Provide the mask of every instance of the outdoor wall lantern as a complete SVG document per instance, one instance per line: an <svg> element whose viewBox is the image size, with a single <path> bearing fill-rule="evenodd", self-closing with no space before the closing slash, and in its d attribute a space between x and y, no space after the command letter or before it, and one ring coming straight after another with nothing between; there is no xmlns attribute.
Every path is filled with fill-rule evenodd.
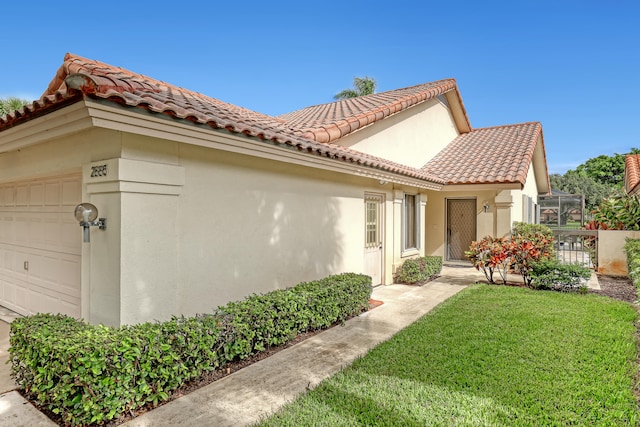
<svg viewBox="0 0 640 427"><path fill-rule="evenodd" d="M488 201L484 201L483 205L484 211L484 213L486 213L490 210L489 209L490 206Z"/></svg>
<svg viewBox="0 0 640 427"><path fill-rule="evenodd" d="M98 226L102 230L106 230L106 218L98 218L98 210L95 205L88 203L82 203L76 206L74 213L76 219L83 228L83 242L87 243L90 242L90 226Z"/></svg>

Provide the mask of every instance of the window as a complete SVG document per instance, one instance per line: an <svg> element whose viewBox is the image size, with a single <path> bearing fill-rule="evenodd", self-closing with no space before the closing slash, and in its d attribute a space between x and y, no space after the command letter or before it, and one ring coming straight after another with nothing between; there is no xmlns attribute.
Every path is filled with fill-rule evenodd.
<svg viewBox="0 0 640 427"><path fill-rule="evenodd" d="M403 207L404 211L403 250L418 249L419 245L419 225L418 221L419 215L419 207L416 195L405 194Z"/></svg>

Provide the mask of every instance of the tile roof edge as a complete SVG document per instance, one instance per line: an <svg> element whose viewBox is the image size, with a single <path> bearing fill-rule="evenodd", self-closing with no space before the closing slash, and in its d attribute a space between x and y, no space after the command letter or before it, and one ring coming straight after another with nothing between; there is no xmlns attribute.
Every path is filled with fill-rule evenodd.
<svg viewBox="0 0 640 427"><path fill-rule="evenodd" d="M495 126L491 126L479 128L474 128L471 132L481 131L485 130L489 130L505 128L512 127L522 127L528 125L539 125L541 128L541 122L537 121L527 121L529 122L524 122L512 124L499 125Z"/></svg>
<svg viewBox="0 0 640 427"><path fill-rule="evenodd" d="M540 140L546 175L547 187L550 191L551 188L549 179L548 168L546 162L546 151L544 143L544 138L542 124L538 121L533 121L514 124L501 125L474 129L470 133L459 134L452 142L460 138L468 137L473 133L501 129L519 127L524 127L530 125L536 126L530 144L530 149L527 155L528 159L526 170L522 170L512 181L493 181L471 182L455 182L447 181L446 185L473 185L494 184L519 183L523 189L525 187L529 169L533 166L535 150L538 144L538 140ZM428 169L438 155L437 155L420 168L426 172L434 173ZM444 180L441 176L440 178Z"/></svg>
<svg viewBox="0 0 640 427"><path fill-rule="evenodd" d="M146 102L135 103L126 97L127 88L113 88L104 84L100 88L100 79L104 78L103 74L82 64L92 64L112 70L116 69L129 76L139 76L140 79L158 83L196 96L214 100L202 94L185 89L108 64L67 53L63 63L58 69L42 97L28 106L8 116L0 117L0 131L84 99L101 99L126 108L142 108L152 113L165 115L177 120L182 120L195 124L204 124L214 129L221 129L265 141L290 147L325 157L365 166L369 168L416 179L429 183L441 185L445 182L433 174L379 157L373 156L333 144L325 144L277 129L258 128L250 123L229 121L218 123L202 115L189 111L181 111ZM250 111L257 114L264 115L234 105L215 100L230 107ZM85 68L87 72L74 72Z"/></svg>
<svg viewBox="0 0 640 427"><path fill-rule="evenodd" d="M326 143L333 142L349 134L353 133L370 125L421 104L438 96L455 90L461 102L456 81L453 77L448 79L442 79L431 83L439 85L419 92L418 94L412 94L401 96L393 101L364 112L354 115L330 124L306 129L302 132L301 136L322 143ZM373 95L378 95L387 94L396 91L409 89L424 85L420 84L403 88L378 93ZM330 105L335 103L327 103L314 106ZM358 123L354 128L354 123ZM464 113L466 118L466 110Z"/></svg>
<svg viewBox="0 0 640 427"><path fill-rule="evenodd" d="M624 181L625 190L627 194L631 194L636 192L635 190L640 187L640 154L626 154L625 157L625 162ZM631 182L627 177L632 178L627 171L630 169L634 169L629 171L629 172L633 173L633 177L635 182ZM627 181L629 181L629 187L627 190Z"/></svg>

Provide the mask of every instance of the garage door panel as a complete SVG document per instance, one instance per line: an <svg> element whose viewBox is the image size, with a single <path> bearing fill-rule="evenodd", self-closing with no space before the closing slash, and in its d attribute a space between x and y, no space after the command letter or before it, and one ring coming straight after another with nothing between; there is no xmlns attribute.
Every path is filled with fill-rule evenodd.
<svg viewBox="0 0 640 427"><path fill-rule="evenodd" d="M54 183L49 183L45 184L44 189L44 197L43 204L46 206L60 206L61 196L60 192L61 184L57 182Z"/></svg>
<svg viewBox="0 0 640 427"><path fill-rule="evenodd" d="M64 253L81 254L81 242L78 236L80 228L71 213L67 212L61 213L49 213L22 212L7 216L3 216L0 225L0 242L22 247L30 247Z"/></svg>
<svg viewBox="0 0 640 427"><path fill-rule="evenodd" d="M0 206L6 207L10 207L15 206L15 201L13 187L4 186L0 188Z"/></svg>
<svg viewBox="0 0 640 427"><path fill-rule="evenodd" d="M80 202L82 189L81 187L81 183L79 179L63 179L61 182L61 206L65 207L65 212L67 207L75 208ZM73 212L73 209L70 211Z"/></svg>
<svg viewBox="0 0 640 427"><path fill-rule="evenodd" d="M75 317L79 317L79 312L78 308L80 304L79 298L53 292L48 289L40 287L32 283L19 281L10 281L0 280L0 293L3 299L3 305L10 309L25 315L34 314L40 312L63 313Z"/></svg>
<svg viewBox="0 0 640 427"><path fill-rule="evenodd" d="M34 180L0 185L0 304L23 314L42 312L64 313L76 317L80 316L80 295L81 231L73 216L73 209L81 200L81 182L79 174L54 178Z"/></svg>
<svg viewBox="0 0 640 427"><path fill-rule="evenodd" d="M29 185L20 185L16 186L16 207L25 207L29 205Z"/></svg>

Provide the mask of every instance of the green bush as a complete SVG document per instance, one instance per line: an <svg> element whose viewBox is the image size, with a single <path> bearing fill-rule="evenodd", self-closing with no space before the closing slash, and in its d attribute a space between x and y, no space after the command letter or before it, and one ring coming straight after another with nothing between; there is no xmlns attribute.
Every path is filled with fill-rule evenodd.
<svg viewBox="0 0 640 427"><path fill-rule="evenodd" d="M547 259L532 264L531 269L530 276L532 280L530 286L535 289L546 289L564 291L587 290L583 280L588 280L591 275L590 269L579 264L563 264L559 261L555 259Z"/></svg>
<svg viewBox="0 0 640 427"><path fill-rule="evenodd" d="M555 238L552 230L548 226L541 224L533 224L521 222L513 222L512 237L513 240L530 241L536 248L552 257L555 257Z"/></svg>
<svg viewBox="0 0 640 427"><path fill-rule="evenodd" d="M148 404L155 405L165 400L181 385L228 362L286 342L302 331L323 328L357 314L367 308L371 290L371 277L348 273L329 277L315 282L303 283L291 289L274 291L263 295L253 295L240 302L233 302L219 308L213 313L188 318L175 317L165 322L148 323L116 328L90 325L63 315L40 314L17 319L11 325L10 349L11 373L17 384L34 402L60 416L66 425L82 425L103 423Z"/></svg>
<svg viewBox="0 0 640 427"><path fill-rule="evenodd" d="M442 257L438 256L426 256L424 257L409 259L404 262L397 272L395 281L398 283L411 284L423 283L431 279L435 276L439 274L442 268Z"/></svg>
<svg viewBox="0 0 640 427"><path fill-rule="evenodd" d="M640 240L627 238L624 248L626 254L627 260L628 270L628 274L631 279L636 287L640 288Z"/></svg>

